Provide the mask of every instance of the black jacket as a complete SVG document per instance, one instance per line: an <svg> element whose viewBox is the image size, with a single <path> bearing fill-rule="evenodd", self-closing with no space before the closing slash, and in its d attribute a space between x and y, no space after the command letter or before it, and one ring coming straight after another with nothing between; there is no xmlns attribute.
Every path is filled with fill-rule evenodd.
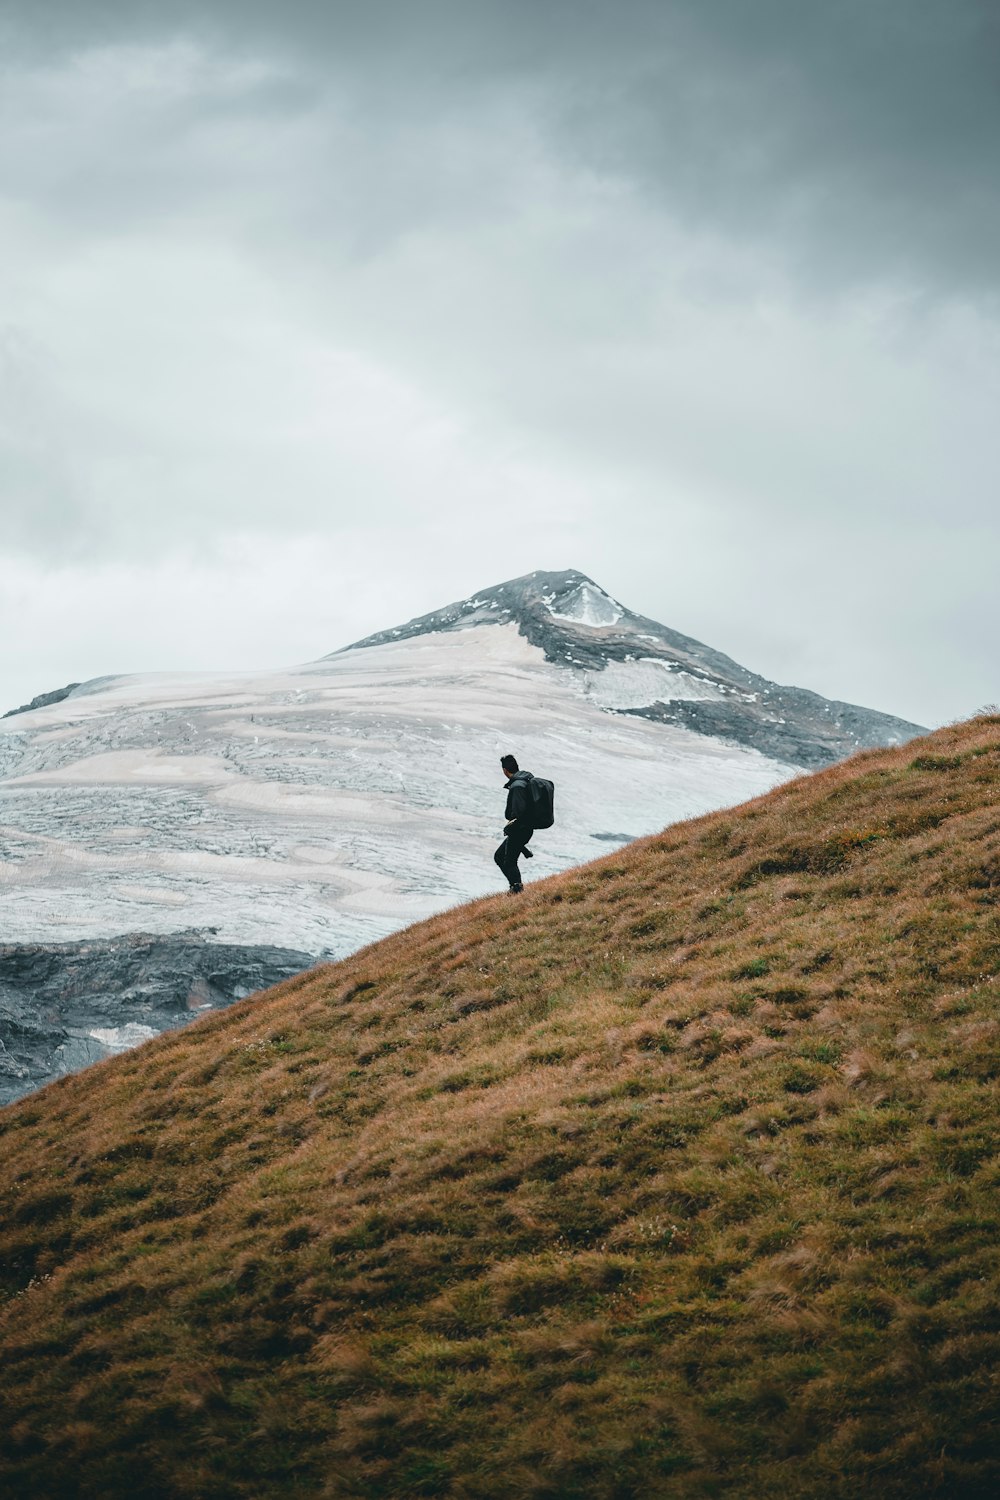
<svg viewBox="0 0 1000 1500"><path fill-rule="evenodd" d="M531 825L532 799L530 791L531 773L520 769L507 782L507 798L505 816L507 821L516 820Z"/></svg>

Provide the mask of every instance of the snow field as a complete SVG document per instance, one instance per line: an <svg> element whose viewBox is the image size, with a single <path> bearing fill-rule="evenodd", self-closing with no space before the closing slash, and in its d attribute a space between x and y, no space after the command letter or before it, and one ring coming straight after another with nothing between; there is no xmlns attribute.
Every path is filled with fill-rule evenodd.
<svg viewBox="0 0 1000 1500"><path fill-rule="evenodd" d="M498 756L512 750L523 766L556 781L557 826L536 835L529 876L543 876L606 853L610 845L594 837L612 831L642 836L677 820L752 797L796 773L796 768L673 726L607 713L664 680L674 697L708 693L711 685L652 662L612 663L604 673L580 674L552 665L510 625L488 624L354 650L295 669L264 674L131 677L106 681L85 694L0 723L0 876L6 941L60 941L132 931L171 932L188 927L214 926L220 941L268 943L339 955L416 919L501 887L491 856L502 835L504 787ZM598 612L590 597L578 603L577 617Z"/></svg>

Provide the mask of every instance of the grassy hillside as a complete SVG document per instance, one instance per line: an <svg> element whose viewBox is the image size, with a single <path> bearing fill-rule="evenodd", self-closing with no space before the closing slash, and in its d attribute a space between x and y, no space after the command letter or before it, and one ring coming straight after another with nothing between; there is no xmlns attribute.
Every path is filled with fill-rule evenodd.
<svg viewBox="0 0 1000 1500"><path fill-rule="evenodd" d="M997 1098L1000 1057L1000 718L985 717L892 752L870 752L733 811L698 819L510 899L485 899L387 939L356 956L47 1089L0 1113L1 1476L16 1496L404 1496L509 1497L986 1497L1000 1485Z"/></svg>

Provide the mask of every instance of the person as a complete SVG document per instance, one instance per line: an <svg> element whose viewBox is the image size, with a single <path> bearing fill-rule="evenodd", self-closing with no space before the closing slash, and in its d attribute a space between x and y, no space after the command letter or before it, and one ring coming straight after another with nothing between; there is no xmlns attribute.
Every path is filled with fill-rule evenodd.
<svg viewBox="0 0 1000 1500"><path fill-rule="evenodd" d="M507 787L505 838L494 854L494 860L509 882L509 894L520 893L523 888L519 865L519 857L532 858L532 852L527 846L534 830L531 819L532 801L530 789L531 773L519 769L517 760L512 754L501 756L501 764Z"/></svg>

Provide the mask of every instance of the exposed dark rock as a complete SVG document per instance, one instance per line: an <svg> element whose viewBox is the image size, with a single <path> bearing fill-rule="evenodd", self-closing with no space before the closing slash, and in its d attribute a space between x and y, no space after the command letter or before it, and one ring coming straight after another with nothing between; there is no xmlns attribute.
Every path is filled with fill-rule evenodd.
<svg viewBox="0 0 1000 1500"><path fill-rule="evenodd" d="M682 725L697 732L752 747L774 758L812 770L831 763L859 749L902 743L922 731L915 725L856 706L824 699L806 690L786 687L775 689L753 702L732 699L720 703L680 701L622 710L645 718Z"/></svg>
<svg viewBox="0 0 1000 1500"><path fill-rule="evenodd" d="M69 684L62 688L37 695L30 702L8 711L1 716L5 718L27 712L57 703L69 697L81 685L78 681Z"/></svg>
<svg viewBox="0 0 1000 1500"><path fill-rule="evenodd" d="M749 747L786 764L815 768L835 761L859 749L898 744L926 731L922 726L862 706L826 699L811 691L773 683L702 643L625 608L581 572L572 571L536 572L482 591L467 599L355 643L357 647L379 646L414 636L487 624L516 623L521 634L544 652L547 661L580 672L600 672L612 662L662 661L717 695L709 700L678 698L615 710L681 726L697 733Z"/></svg>
<svg viewBox="0 0 1000 1500"><path fill-rule="evenodd" d="M209 1009L221 1008L313 966L317 956L290 949L216 943L210 931L185 931L167 936L132 934L112 939L54 944L0 944L0 1104L8 1102L58 1076L119 1051L132 1040L180 1026Z"/></svg>

